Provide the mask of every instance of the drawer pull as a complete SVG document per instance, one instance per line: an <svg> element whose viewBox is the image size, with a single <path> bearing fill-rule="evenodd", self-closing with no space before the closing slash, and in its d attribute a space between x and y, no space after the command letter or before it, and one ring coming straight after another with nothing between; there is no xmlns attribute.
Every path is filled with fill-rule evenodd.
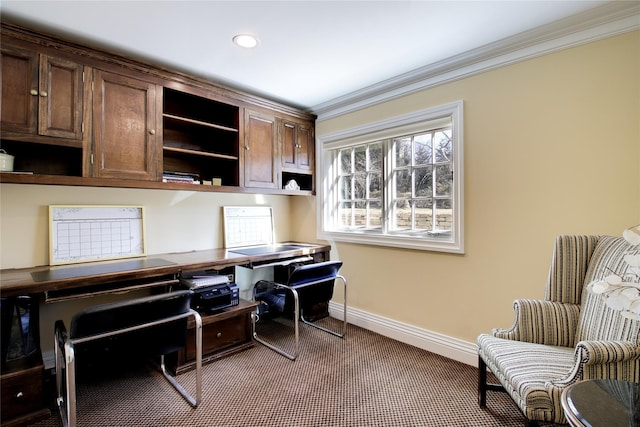
<svg viewBox="0 0 640 427"><path fill-rule="evenodd" d="M219 331L216 335L217 338L221 338L222 337L222 333L220 332Z"/></svg>
<svg viewBox="0 0 640 427"><path fill-rule="evenodd" d="M22 391L21 391L16 394L16 398L22 398L24 395Z"/></svg>

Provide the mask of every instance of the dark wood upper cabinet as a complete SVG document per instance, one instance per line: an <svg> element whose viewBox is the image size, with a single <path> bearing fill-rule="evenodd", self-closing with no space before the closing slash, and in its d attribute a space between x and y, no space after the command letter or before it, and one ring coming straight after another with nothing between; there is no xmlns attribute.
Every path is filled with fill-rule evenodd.
<svg viewBox="0 0 640 427"><path fill-rule="evenodd" d="M159 180L161 157L158 149L159 145L156 88L155 84L118 74L95 69L93 76L93 141L92 164L93 176L105 178L145 180Z"/></svg>
<svg viewBox="0 0 640 427"><path fill-rule="evenodd" d="M283 120L281 128L282 136L281 138L282 144L281 154L282 166L284 170L301 171L312 171L314 163L314 145L313 125L309 123L298 122Z"/></svg>
<svg viewBox="0 0 640 427"><path fill-rule="evenodd" d="M2 173L1 182L6 183L77 185L134 188L187 189L207 191L285 194L314 194L314 116L305 111L196 77L143 63L132 58L89 47L3 21L0 26L1 40L0 147L15 157L13 173ZM282 188L291 179L299 183L299 189Z"/></svg>
<svg viewBox="0 0 640 427"><path fill-rule="evenodd" d="M271 114L245 109L245 129L243 153L244 175L244 187L269 188L278 188L277 159L277 132L276 117Z"/></svg>
<svg viewBox="0 0 640 427"><path fill-rule="evenodd" d="M8 45L2 45L2 91L1 124L3 132L12 132L78 140L82 139L83 85L83 66L75 62Z"/></svg>

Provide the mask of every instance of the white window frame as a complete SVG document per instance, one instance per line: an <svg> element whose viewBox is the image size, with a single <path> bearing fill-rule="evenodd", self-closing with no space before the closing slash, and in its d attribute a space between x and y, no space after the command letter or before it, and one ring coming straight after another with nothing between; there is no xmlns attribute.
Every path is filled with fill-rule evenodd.
<svg viewBox="0 0 640 427"><path fill-rule="evenodd" d="M464 209L463 100L450 103L328 134L318 136L316 147L317 171L317 237L323 240L444 252L464 254ZM453 192L452 197L453 209L452 216L453 222L449 239L442 236L408 235L388 233L384 231L370 232L366 230L347 230L337 229L332 207L336 206L338 191L334 184L338 166L333 154L338 149L424 131L438 127L438 122L451 122L453 151Z"/></svg>

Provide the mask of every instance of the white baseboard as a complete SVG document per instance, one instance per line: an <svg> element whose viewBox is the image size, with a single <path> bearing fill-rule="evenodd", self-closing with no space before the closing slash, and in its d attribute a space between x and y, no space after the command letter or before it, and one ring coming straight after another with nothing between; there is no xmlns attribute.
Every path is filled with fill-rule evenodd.
<svg viewBox="0 0 640 427"><path fill-rule="evenodd" d="M347 311L347 322L393 339L443 356L473 366L477 366L477 348L476 344L417 327L350 307ZM330 301L329 306L329 313L331 317L343 320L343 305Z"/></svg>

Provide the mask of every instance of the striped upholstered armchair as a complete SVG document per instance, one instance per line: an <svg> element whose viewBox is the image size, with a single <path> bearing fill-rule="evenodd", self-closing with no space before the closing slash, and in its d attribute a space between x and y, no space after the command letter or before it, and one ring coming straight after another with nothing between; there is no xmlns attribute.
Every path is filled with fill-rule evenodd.
<svg viewBox="0 0 640 427"><path fill-rule="evenodd" d="M507 391L528 420L526 425L535 426L540 422L567 423L561 404L561 394L566 387L578 381L592 379L615 379L640 382L640 321L628 319L606 305L602 295L594 294L588 285L613 273L624 274L627 265L622 259L631 247L624 239L607 236L561 236L557 238L544 300L523 299L514 301L515 321L511 329L494 329L491 334L482 334L477 338L479 358L479 405L486 407L486 390ZM501 384L487 384L487 368L495 375Z"/></svg>

